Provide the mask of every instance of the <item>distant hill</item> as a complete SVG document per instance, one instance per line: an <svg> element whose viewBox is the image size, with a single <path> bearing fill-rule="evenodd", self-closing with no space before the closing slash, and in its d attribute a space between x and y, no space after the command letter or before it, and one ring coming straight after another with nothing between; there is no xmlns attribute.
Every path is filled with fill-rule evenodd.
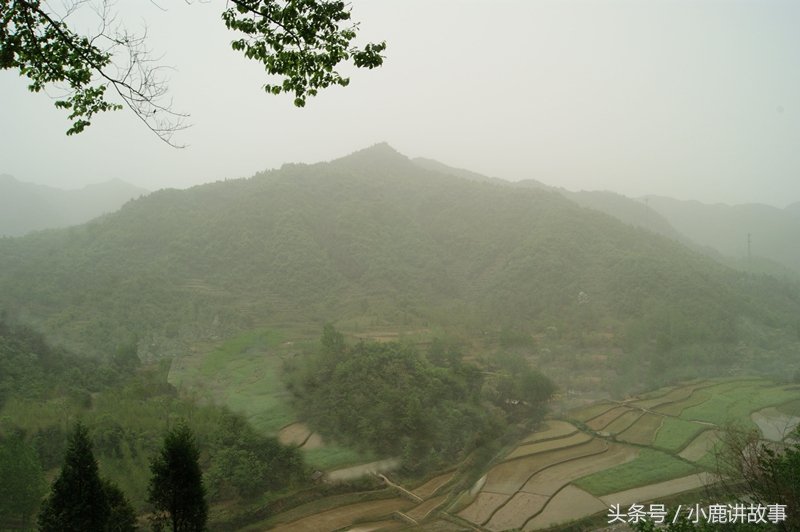
<svg viewBox="0 0 800 532"><path fill-rule="evenodd" d="M0 239L0 306L87 351L107 352L136 332L161 354L175 353L165 339L195 339L278 323L314 324L353 319L377 327L455 326L471 334L506 328L542 334L554 327L579 342L585 332L608 335L636 346L660 333L671 346L700 342L729 347L739 340L741 318L754 328L769 327L793 332L800 309L799 286L772 279L749 279L670 239L622 223L603 213L580 207L559 193L473 182L422 168L383 143L329 163L289 165L244 179L212 183L185 190L162 190L124 205L119 211L75 228L34 234L21 239Z"/></svg>
<svg viewBox="0 0 800 532"><path fill-rule="evenodd" d="M0 176L0 236L21 236L31 232L45 229L66 227L84 223L104 213L115 211L128 201L150 192L117 179L98 184L88 185L78 190L64 190L36 184L20 182L10 175L4 174Z"/></svg>
<svg viewBox="0 0 800 532"><path fill-rule="evenodd" d="M800 273L800 201L783 209L761 204L750 204L731 206L723 204L708 205L695 201L686 201L660 196L647 196L650 208L665 217L673 227L698 244L715 248L722 254L746 261L748 254L748 233L751 241L750 254L758 260L765 258L779 263ZM643 197L637 200L643 202Z"/></svg>
<svg viewBox="0 0 800 532"><path fill-rule="evenodd" d="M467 170L451 167L429 159L417 158L412 161L426 169L472 181L490 183L506 187L538 189L557 192L581 206L606 213L633 227L639 227L674 240L723 264L744 271L800 278L800 225L800 201L781 210L771 206L754 204L731 207L726 205L707 205L694 201L683 201L665 197L649 196L647 205L643 198L634 199L609 191L569 191L563 188L549 186L532 179L513 182L484 176ZM749 231L752 235L751 257L748 261L746 236Z"/></svg>

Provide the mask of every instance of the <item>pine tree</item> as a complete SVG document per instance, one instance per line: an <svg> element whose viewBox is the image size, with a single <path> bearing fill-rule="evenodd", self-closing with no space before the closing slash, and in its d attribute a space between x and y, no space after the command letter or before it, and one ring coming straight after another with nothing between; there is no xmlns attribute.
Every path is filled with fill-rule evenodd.
<svg viewBox="0 0 800 532"><path fill-rule="evenodd" d="M150 482L147 501L156 508L150 518L153 532L206 532L208 508L205 498L206 490L202 480L202 472L199 465L199 451L196 446L193 433L188 426L182 424L168 432L164 440L164 444L158 456L152 459L150 468L152 476Z"/></svg>
<svg viewBox="0 0 800 532"><path fill-rule="evenodd" d="M104 486L99 475L98 465L92 453L93 445L87 429L79 422L76 426L67 448L59 475L53 482L50 494L42 504L38 519L40 532L105 532L110 514L109 504Z"/></svg>

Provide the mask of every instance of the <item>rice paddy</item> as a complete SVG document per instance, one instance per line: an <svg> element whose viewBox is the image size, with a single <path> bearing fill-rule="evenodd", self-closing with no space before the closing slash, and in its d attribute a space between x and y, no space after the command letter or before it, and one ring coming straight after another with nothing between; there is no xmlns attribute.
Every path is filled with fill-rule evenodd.
<svg viewBox="0 0 800 532"><path fill-rule="evenodd" d="M627 412L631 412L632 410L626 407L618 407L607 411L592 419L586 422L587 425L594 430L600 430L604 428L613 421Z"/></svg>
<svg viewBox="0 0 800 532"><path fill-rule="evenodd" d="M575 484L595 496L600 496L648 485L699 472L698 468L668 454L647 448L643 448L636 460L598 472L578 480Z"/></svg>
<svg viewBox="0 0 800 532"><path fill-rule="evenodd" d="M664 418L662 427L657 434L652 446L671 451L679 451L687 445L701 432L708 429L707 425L674 418Z"/></svg>
<svg viewBox="0 0 800 532"><path fill-rule="evenodd" d="M617 436L618 440L641 445L648 445L652 443L657 433L661 429L664 417L650 413L647 413L642 416L632 425Z"/></svg>

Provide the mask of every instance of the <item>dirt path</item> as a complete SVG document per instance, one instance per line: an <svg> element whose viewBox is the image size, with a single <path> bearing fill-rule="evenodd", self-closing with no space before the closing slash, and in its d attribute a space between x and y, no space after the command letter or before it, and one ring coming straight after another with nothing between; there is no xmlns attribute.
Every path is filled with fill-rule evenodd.
<svg viewBox="0 0 800 532"><path fill-rule="evenodd" d="M379 522L366 523L354 526L353 528L348 529L348 532L381 532L389 530L393 530L405 526L404 524L397 521L377 521Z"/></svg>

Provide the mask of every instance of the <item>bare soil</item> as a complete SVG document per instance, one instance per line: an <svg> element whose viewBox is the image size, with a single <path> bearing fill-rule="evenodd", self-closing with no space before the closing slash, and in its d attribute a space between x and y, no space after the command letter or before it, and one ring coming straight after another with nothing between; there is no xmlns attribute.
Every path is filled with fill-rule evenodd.
<svg viewBox="0 0 800 532"><path fill-rule="evenodd" d="M640 449L635 447L616 443L610 443L607 452L558 464L544 470L534 475L521 489L523 491L548 496L552 496L565 485L572 481L605 469L631 461L638 457Z"/></svg>
<svg viewBox="0 0 800 532"><path fill-rule="evenodd" d="M623 414L605 427L604 431L610 434L617 434L622 432L632 425L637 419L643 415L643 412L639 411L631 411Z"/></svg>
<svg viewBox="0 0 800 532"><path fill-rule="evenodd" d="M539 441L567 436L577 432L577 428L568 422L556 420L547 421L547 428L541 431L538 431L534 433L522 440L522 444L533 443Z"/></svg>
<svg viewBox="0 0 800 532"><path fill-rule="evenodd" d="M657 432L661 428L664 417L650 413L646 413L641 417L630 427L618 435L617 439L633 443L643 445L650 445L653 441Z"/></svg>
<svg viewBox="0 0 800 532"><path fill-rule="evenodd" d="M504 462L495 467L488 473L486 483L483 487L483 491L512 495L522 487L532 475L545 468L564 461L604 452L607 448L607 443L599 439L594 439L586 443L569 448L546 452Z"/></svg>
<svg viewBox="0 0 800 532"><path fill-rule="evenodd" d="M607 505L599 499L572 485L569 485L552 497L541 513L529 521L522 530L528 531L546 528L556 524L589 516L607 510Z"/></svg>
<svg viewBox="0 0 800 532"><path fill-rule="evenodd" d="M715 430L711 429L703 432L694 438L679 454L680 457L695 462L699 460L720 440Z"/></svg>
<svg viewBox="0 0 800 532"><path fill-rule="evenodd" d="M518 492L509 502L495 512L495 513L484 527L497 532L510 529L522 527L529 517L540 511L550 498L541 495L522 492Z"/></svg>
<svg viewBox="0 0 800 532"><path fill-rule="evenodd" d="M509 499L509 495L483 491L478 494L473 502L469 506L458 513L459 516L474 523L480 524L486 521L494 512L499 506Z"/></svg>
<svg viewBox="0 0 800 532"><path fill-rule="evenodd" d="M618 407L607 411L596 417L586 422L587 425L594 430L600 430L604 428L613 421L623 414L632 410L626 407Z"/></svg>
<svg viewBox="0 0 800 532"><path fill-rule="evenodd" d="M300 446L308 439L311 434L310 430L305 423L296 422L286 426L281 429L278 434L278 439L281 444L286 445L292 444Z"/></svg>
<svg viewBox="0 0 800 532"><path fill-rule="evenodd" d="M271 532L332 532L349 525L359 519L368 519L390 514L395 511L401 511L411 507L413 503L398 498L386 500L364 502L345 506L313 515L288 524L281 524L271 529Z"/></svg>
<svg viewBox="0 0 800 532"><path fill-rule="evenodd" d="M302 450L307 450L316 449L324 447L324 442L322 438L318 433L315 432L310 435L306 441L301 447Z"/></svg>
<svg viewBox="0 0 800 532"><path fill-rule="evenodd" d="M454 476L455 472L453 472L435 477L413 491L413 493L423 499L427 499L436 492L439 488L450 480Z"/></svg>
<svg viewBox="0 0 800 532"><path fill-rule="evenodd" d="M430 513L447 499L447 495L442 495L427 500L421 504L404 513L419 523L426 518Z"/></svg>

